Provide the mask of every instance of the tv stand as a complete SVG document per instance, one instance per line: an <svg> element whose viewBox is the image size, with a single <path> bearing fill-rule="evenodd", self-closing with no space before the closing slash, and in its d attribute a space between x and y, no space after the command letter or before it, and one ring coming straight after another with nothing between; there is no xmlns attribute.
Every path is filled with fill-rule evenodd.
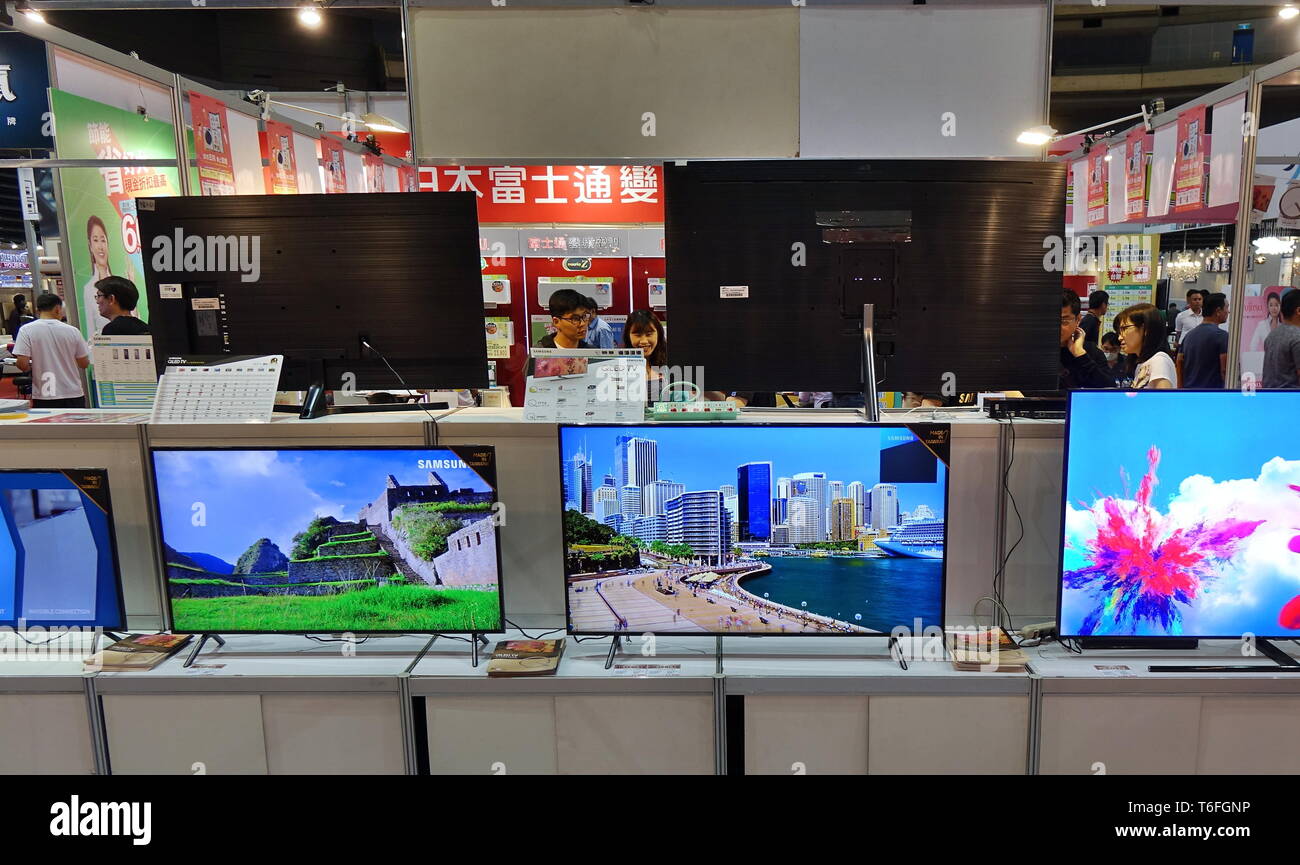
<svg viewBox="0 0 1300 865"><path fill-rule="evenodd" d="M336 406L328 405L325 396L326 390L322 384L316 383L309 388L302 405L275 405L274 410L278 412L297 412L299 419L308 420L315 419L329 415L428 410L445 410L451 407L446 402L394 403Z"/></svg>
<svg viewBox="0 0 1300 865"><path fill-rule="evenodd" d="M1148 672L1157 673L1262 673L1275 674L1280 673L1293 674L1300 673L1300 661L1292 657L1268 639L1256 639L1255 646L1258 653L1274 661L1277 666L1258 665L1148 665Z"/></svg>

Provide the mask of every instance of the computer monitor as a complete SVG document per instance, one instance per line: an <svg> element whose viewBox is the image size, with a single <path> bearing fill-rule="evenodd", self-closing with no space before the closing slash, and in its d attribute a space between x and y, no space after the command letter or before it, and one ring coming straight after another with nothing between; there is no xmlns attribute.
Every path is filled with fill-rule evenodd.
<svg viewBox="0 0 1300 865"><path fill-rule="evenodd" d="M152 451L154 489L173 631L185 633L487 632L501 630L504 618L497 533L495 451L487 446L440 447L218 448L159 448Z"/></svg>
<svg viewBox="0 0 1300 865"><path fill-rule="evenodd" d="M560 425L559 432L568 632L575 634L824 635L888 636L898 627L917 635L943 625L949 428L940 424L802 424Z"/></svg>
<svg viewBox="0 0 1300 865"><path fill-rule="evenodd" d="M708 390L811 390L861 393L863 381L863 304L874 304L875 373L881 390L952 393L1057 389L1060 347L1054 322L1059 316L1061 272L1052 262L1052 240L1063 243L1066 166L1058 163L978 160L880 160L695 161L665 167L667 281L673 288L671 362L701 368Z"/></svg>
<svg viewBox="0 0 1300 865"><path fill-rule="evenodd" d="M1300 638L1300 442L1293 432L1300 413L1300 391L1142 390L1072 392L1066 442L1058 613L1059 633L1064 637L1109 638Z"/></svg>
<svg viewBox="0 0 1300 865"><path fill-rule="evenodd" d="M0 531L0 625L21 630L34 626L120 629L125 626L125 612L115 540L107 472L101 469L0 469L0 509L3 513L5 531Z"/></svg>
<svg viewBox="0 0 1300 865"><path fill-rule="evenodd" d="M317 383L334 390L450 389L488 386L486 347L482 334L482 298L476 199L471 192L376 195L269 195L150 198L138 200L150 324L158 373L165 373L169 358L218 359L225 355L285 355L282 390L306 390Z"/></svg>

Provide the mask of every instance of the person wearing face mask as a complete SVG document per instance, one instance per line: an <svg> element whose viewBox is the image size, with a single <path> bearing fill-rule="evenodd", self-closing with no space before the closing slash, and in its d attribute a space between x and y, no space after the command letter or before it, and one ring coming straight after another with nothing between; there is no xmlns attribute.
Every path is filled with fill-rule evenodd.
<svg viewBox="0 0 1300 865"><path fill-rule="evenodd" d="M1100 346L1107 363L1106 369L1114 379L1117 385L1126 377L1126 360L1122 353L1118 337L1115 332L1110 331L1101 336Z"/></svg>
<svg viewBox="0 0 1300 865"><path fill-rule="evenodd" d="M1115 386L1115 381L1108 369L1106 357L1095 344L1085 343L1086 335L1080 325L1081 300L1075 292L1067 289L1062 292L1062 304L1060 318L1060 350L1061 368L1059 389L1063 391L1084 388L1110 388Z"/></svg>

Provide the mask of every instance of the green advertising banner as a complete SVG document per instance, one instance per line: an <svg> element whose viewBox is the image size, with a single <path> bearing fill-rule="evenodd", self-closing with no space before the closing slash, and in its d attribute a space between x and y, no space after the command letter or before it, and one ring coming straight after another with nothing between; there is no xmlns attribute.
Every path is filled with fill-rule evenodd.
<svg viewBox="0 0 1300 865"><path fill-rule="evenodd" d="M108 322L99 314L95 299L94 283L108 275L123 276L136 284L141 293L136 315L147 322L143 259L134 198L180 195L179 177L176 168L124 167L107 164L101 168L65 168L60 171L63 200L69 235L66 241L73 268L72 278L65 280L66 292L74 295L81 330L88 339ZM50 105L56 121L57 156L64 159L176 159L174 128L169 123L54 89L50 90Z"/></svg>

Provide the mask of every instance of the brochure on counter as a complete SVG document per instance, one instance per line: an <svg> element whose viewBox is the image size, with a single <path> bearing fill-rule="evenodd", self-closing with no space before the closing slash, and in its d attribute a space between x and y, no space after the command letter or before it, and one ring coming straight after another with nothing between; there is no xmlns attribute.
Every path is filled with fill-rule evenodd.
<svg viewBox="0 0 1300 865"><path fill-rule="evenodd" d="M633 348L603 349L558 349L534 348L530 351L534 364L533 375L527 378L525 389L524 419L530 422L622 422L643 420L645 408L645 360L641 350Z"/></svg>

